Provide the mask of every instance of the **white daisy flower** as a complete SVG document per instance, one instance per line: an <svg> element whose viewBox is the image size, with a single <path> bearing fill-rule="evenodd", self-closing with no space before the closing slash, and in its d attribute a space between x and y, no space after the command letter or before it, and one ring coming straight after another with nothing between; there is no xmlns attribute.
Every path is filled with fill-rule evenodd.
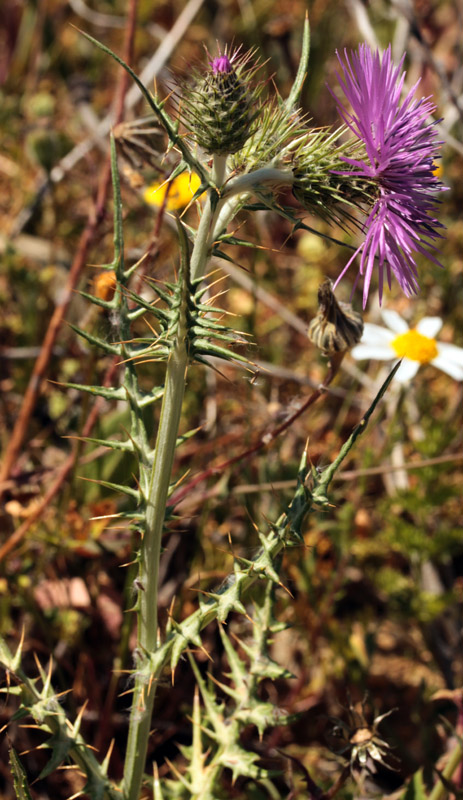
<svg viewBox="0 0 463 800"><path fill-rule="evenodd" d="M463 349L451 344L438 342L435 338L443 324L439 317L424 317L414 328L410 328L398 313L392 310L382 310L382 316L387 328L365 322L361 342L350 351L355 360L371 359L380 360L404 359L393 379L405 384L416 375L420 365L429 363L437 367L458 381L463 381Z"/></svg>

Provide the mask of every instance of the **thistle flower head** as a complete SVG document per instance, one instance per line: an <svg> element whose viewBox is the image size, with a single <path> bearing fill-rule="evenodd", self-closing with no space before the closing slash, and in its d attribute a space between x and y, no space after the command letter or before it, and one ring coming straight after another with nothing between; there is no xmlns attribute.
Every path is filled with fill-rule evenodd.
<svg viewBox="0 0 463 800"><path fill-rule="evenodd" d="M254 84L254 77L260 65L249 66L254 53L242 54L239 49L231 53L225 51L209 61L208 70L195 72L192 85L184 87L183 120L186 126L193 134L198 145L209 154L226 155L235 153L243 147L253 130L253 124L260 111L258 99L262 86Z"/></svg>
<svg viewBox="0 0 463 800"><path fill-rule="evenodd" d="M300 136L300 143L293 157L293 172L294 176L293 193L297 199L306 210L330 221L345 222L353 222L352 209L369 201L372 196L372 180L354 177L352 171L346 173L343 169L345 162L360 155L359 143L355 141L339 141L340 137L345 131L345 125L333 131L321 128L306 131L305 135Z"/></svg>
<svg viewBox="0 0 463 800"><path fill-rule="evenodd" d="M349 267L356 256L360 255L359 275L364 277L363 301L365 306L376 261L378 266L380 303L382 297L384 272L390 287L393 274L407 296L419 290L415 254L421 253L437 264L434 241L441 236L439 229L444 228L434 216L437 203L435 195L444 188L437 178L435 160L438 156L439 145L434 123L427 121L436 108L429 98L420 99L415 96L418 83L413 86L402 101L401 97L405 74L402 70L403 57L397 67L393 65L390 45L383 55L373 52L363 43L356 52L338 57L341 71L337 76L351 110L335 97L341 117L365 148L365 157L342 159L350 168L344 174L371 180L376 184L376 199L364 225L365 238L340 275L338 281Z"/></svg>

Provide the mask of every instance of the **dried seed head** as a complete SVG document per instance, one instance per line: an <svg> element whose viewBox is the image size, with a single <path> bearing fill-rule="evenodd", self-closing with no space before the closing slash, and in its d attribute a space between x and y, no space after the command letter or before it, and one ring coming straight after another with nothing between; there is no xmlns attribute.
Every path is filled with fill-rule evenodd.
<svg viewBox="0 0 463 800"><path fill-rule="evenodd" d="M318 292L319 311L310 324L308 331L308 337L322 352L325 356L329 357L337 353L342 353L350 349L360 341L363 331L363 320L360 313L353 311L350 304L337 301L332 290L332 283L328 278L320 286Z"/></svg>
<svg viewBox="0 0 463 800"><path fill-rule="evenodd" d="M138 170L147 165L159 170L166 147L165 134L152 115L144 118L123 122L116 125L112 131L118 148L125 160L129 163L131 167Z"/></svg>
<svg viewBox="0 0 463 800"><path fill-rule="evenodd" d="M396 709L392 709L381 715L375 717L372 723L368 723L365 714L366 698L362 703L361 711L358 711L350 702L348 710L348 721L346 722L338 718L332 718L333 725L331 735L336 744L332 749L350 762L351 771L359 767L364 768L370 762L380 764L391 770L397 770L393 763L398 760L391 752L390 746L378 735L378 727L382 720L389 716Z"/></svg>

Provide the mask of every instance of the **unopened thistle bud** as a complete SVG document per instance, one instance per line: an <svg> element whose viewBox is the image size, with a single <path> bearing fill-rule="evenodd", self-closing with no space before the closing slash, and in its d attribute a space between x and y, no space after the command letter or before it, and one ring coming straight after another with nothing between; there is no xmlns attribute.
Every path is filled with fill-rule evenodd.
<svg viewBox="0 0 463 800"><path fill-rule="evenodd" d="M246 68L253 53L240 55L238 50L229 57L226 51L209 62L209 68L205 74L196 73L194 85L186 89L183 111L184 122L195 137L197 143L209 155L226 155L235 153L243 147L252 132L253 124L261 109L256 107L261 87L253 85L253 79L258 67Z"/></svg>
<svg viewBox="0 0 463 800"><path fill-rule="evenodd" d="M360 341L363 331L363 320L360 313L353 311L350 304L337 301L332 290L332 283L328 278L319 286L318 297L319 311L310 324L308 331L308 337L322 352L327 358L337 354L345 353Z"/></svg>

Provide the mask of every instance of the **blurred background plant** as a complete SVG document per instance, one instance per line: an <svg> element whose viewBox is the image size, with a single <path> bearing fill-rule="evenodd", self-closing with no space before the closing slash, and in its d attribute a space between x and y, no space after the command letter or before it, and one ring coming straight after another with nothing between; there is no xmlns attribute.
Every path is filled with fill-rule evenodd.
<svg viewBox="0 0 463 800"><path fill-rule="evenodd" d="M131 668L132 618L121 611L131 605L134 575L119 568L131 558L131 532L106 517L124 509L118 497L90 481L124 482L127 454L88 447L68 439L90 428L96 438L129 428L128 413L120 401L94 401L58 383L118 385L118 364L79 341L63 318L112 342L112 316L89 305L73 291L75 287L109 300L112 284L99 268L113 259L107 131L114 121L120 150L126 255L131 264L143 256L142 273L169 280L177 241L168 211L190 203L185 184L161 188L175 166L172 152L164 161L158 157L166 145L135 88L123 83L113 62L75 31L80 26L130 61L146 83L165 95L216 40L259 48L264 71L285 98L296 73L306 4L295 0L283 12L277 3L149 3L5 0L0 10L1 78L0 237L2 466L1 631L15 647L24 628L23 665L31 676L52 653L54 690L73 689L64 702L72 716L86 701L81 724L86 740L104 754L114 739L109 771L114 780L121 779L129 702L122 670ZM223 794L239 798L331 796L350 798L393 793L409 798L442 797L463 787L462 769L452 772L456 787L437 781L461 734L463 545L462 456L462 384L426 364L408 385L391 387L384 406L336 479L330 498L335 507L311 516L303 532L304 544L283 555L282 586L276 590L276 617L288 626L269 645L271 658L296 676L263 683L270 702L290 718L266 734L243 724L241 742L267 770L282 770L272 783L228 779ZM226 289L224 308L236 315L234 325L259 345L250 355L261 371L253 386L235 366L220 364L220 373L193 368L184 407L188 427L202 430L178 452L177 475L188 465L191 479L253 445L257 429L272 431L323 378L327 367L305 336L323 278L336 278L350 251L312 232L297 231L271 211L262 210L246 221L248 238L259 242L259 250L239 247L236 265L220 261ZM308 3L312 34L310 67L301 102L315 126L336 123L336 107L324 84L335 85L336 51L365 40L374 48L391 44L396 63L406 49L407 87L421 77L420 93L434 96L438 111L443 178L452 191L443 195L439 218L448 228L438 254L444 269L420 262L421 294L409 302L394 285L382 301L412 325L427 315L444 319L439 341L463 346L462 194L462 8L460 3L316 2ZM376 362L359 364L347 357L327 396L264 451L195 484L182 500L179 519L171 522L161 562L161 625L165 627L174 600L178 619L193 611L202 593L214 590L231 568L232 557L224 568L224 550L251 559L259 543L252 523L277 518L291 496L300 454L309 438L309 457L317 470L329 463L369 405L385 374ZM168 675L159 689L155 729L150 745L163 778L191 742L194 678L188 662L179 662L172 689ZM0 768L2 798L15 797L6 753L10 740L21 753L31 783L47 761L40 734L13 718L14 700L1 707L6 734ZM83 780L70 770L51 773L31 787L32 796L66 798L82 789ZM225 639L211 626L203 633L203 646L213 659L217 681L227 672ZM232 615L226 635L255 640L256 630ZM151 363L140 368L141 388L161 382L161 367ZM394 759L373 757L378 740L391 746ZM370 296L367 320L381 324L376 298ZM338 228L336 239L357 247L355 234ZM348 301L353 276L341 284L337 296ZM318 233L334 235L326 223L307 218ZM203 675L208 655L201 650L194 655ZM183 219L196 224L196 209L191 205ZM397 708L374 729L374 719ZM213 688L203 685L202 703Z"/></svg>

